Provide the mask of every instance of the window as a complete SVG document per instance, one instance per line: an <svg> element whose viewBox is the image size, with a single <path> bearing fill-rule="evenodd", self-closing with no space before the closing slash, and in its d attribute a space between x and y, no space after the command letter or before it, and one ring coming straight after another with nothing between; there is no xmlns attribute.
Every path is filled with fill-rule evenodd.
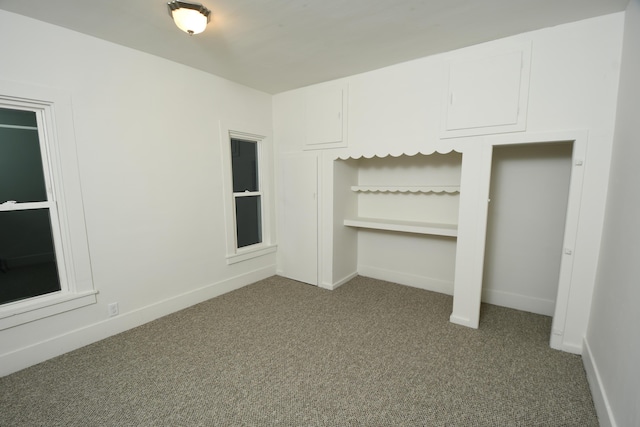
<svg viewBox="0 0 640 427"><path fill-rule="evenodd" d="M0 108L0 236L0 299L0 304L7 303L60 291L61 286L56 259L56 252L60 253L60 243L57 211L51 183L46 155L38 130L43 126L38 126L36 112L27 110Z"/></svg>
<svg viewBox="0 0 640 427"><path fill-rule="evenodd" d="M230 140L231 145L232 165L233 195L235 208L236 238L237 247L241 248L262 242L262 217L261 196L258 166L258 142L235 139Z"/></svg>
<svg viewBox="0 0 640 427"><path fill-rule="evenodd" d="M273 204L270 199L269 185L270 167L269 169L270 150L268 139L263 132L255 133L237 130L221 125L223 132L222 151L225 188L228 193L225 202L227 222L227 260L230 264L274 252L276 248L271 241L271 226Z"/></svg>
<svg viewBox="0 0 640 427"><path fill-rule="evenodd" d="M53 89L0 81L0 330L95 303L96 298L92 280L72 120L70 99L65 94Z"/></svg>

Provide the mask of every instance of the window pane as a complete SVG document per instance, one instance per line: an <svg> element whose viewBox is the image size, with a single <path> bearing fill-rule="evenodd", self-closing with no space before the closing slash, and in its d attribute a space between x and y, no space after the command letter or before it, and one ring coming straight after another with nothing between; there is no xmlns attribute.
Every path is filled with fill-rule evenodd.
<svg viewBox="0 0 640 427"><path fill-rule="evenodd" d="M257 147L257 142L253 141L247 141L235 139L231 139L232 166L233 182L233 193L249 191L252 192L259 191L258 182Z"/></svg>
<svg viewBox="0 0 640 427"><path fill-rule="evenodd" d="M0 108L0 125L9 125L20 126L37 127L37 122L35 113L32 111L14 110L10 109Z"/></svg>
<svg viewBox="0 0 640 427"><path fill-rule="evenodd" d="M47 209L12 211L0 212L0 277L0 304L20 300L53 292L59 291L61 288L56 263L49 213Z"/></svg>
<svg viewBox="0 0 640 427"><path fill-rule="evenodd" d="M239 248L263 242L262 241L261 218L261 201L260 196L251 196L247 197L239 197L235 198L236 206L236 212L237 244Z"/></svg>
<svg viewBox="0 0 640 427"><path fill-rule="evenodd" d="M31 129L14 128L13 126L35 126L35 113L15 110L0 109L0 203L10 200L21 202L29 202L46 201L47 199L40 147L37 130Z"/></svg>

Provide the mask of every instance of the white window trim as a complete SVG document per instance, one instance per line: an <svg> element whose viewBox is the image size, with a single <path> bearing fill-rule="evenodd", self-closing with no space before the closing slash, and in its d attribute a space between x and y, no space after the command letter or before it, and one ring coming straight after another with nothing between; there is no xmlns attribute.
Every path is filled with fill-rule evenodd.
<svg viewBox="0 0 640 427"><path fill-rule="evenodd" d="M271 185L272 167L272 151L270 133L263 129L257 129L244 125L233 125L220 121L220 134L223 180L223 186L226 232L226 258L227 264L233 264L269 254L277 250L273 235L274 225L273 203ZM261 198L262 242L241 248L237 248L235 209L235 196L233 192L233 184L231 154L231 139L239 139L257 142L259 191Z"/></svg>
<svg viewBox="0 0 640 427"><path fill-rule="evenodd" d="M96 292L93 287L80 184L76 149L73 128L71 102L69 96L59 90L0 80L0 105L7 108L35 110L38 121L38 130L43 152L47 191L51 195L48 203L52 222L57 221L59 227L52 226L52 231L55 235L61 290L53 293L0 305L0 330L6 329L96 303Z"/></svg>

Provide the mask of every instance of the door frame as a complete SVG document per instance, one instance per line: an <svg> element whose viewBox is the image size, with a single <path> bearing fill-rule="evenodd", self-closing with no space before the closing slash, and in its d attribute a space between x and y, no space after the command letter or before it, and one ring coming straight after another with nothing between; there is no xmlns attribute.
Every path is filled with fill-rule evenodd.
<svg viewBox="0 0 640 427"><path fill-rule="evenodd" d="M520 134L516 133L486 136L467 141L463 150L463 165L461 191L458 244L456 258L456 270L453 311L450 318L451 322L474 328L478 327L479 322L487 224L488 206L493 150L496 146L509 145L569 142L573 143L571 172L563 241L563 251L550 342L551 348L578 353L582 350L564 344L564 332L568 316L568 309L572 292L579 284L573 282L574 252L577 240L587 147L588 132L584 130ZM465 172L465 153L473 153L474 160ZM463 213L463 205L467 209ZM465 189L465 183L470 184Z"/></svg>

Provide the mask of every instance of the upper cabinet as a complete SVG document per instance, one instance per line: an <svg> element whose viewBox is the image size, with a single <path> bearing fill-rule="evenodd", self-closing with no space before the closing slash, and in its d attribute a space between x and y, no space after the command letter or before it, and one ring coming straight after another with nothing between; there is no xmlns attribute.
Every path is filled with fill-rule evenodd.
<svg viewBox="0 0 640 427"><path fill-rule="evenodd" d="M331 83L331 84L315 86L307 91L305 105L306 109L305 130L305 149L343 148L347 146L347 119L346 114L347 110L348 90L346 83Z"/></svg>
<svg viewBox="0 0 640 427"><path fill-rule="evenodd" d="M531 48L531 43L520 43L513 45L487 50L483 49L452 59L449 65L449 82L444 103L444 111L441 138L458 137L491 134L526 130L526 126Z"/></svg>

